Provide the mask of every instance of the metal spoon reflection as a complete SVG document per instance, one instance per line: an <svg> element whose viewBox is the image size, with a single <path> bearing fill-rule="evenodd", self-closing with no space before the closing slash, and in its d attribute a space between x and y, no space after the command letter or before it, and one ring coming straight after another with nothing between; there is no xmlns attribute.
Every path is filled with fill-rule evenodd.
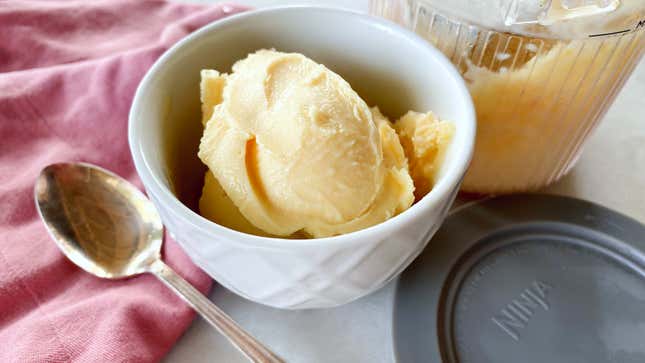
<svg viewBox="0 0 645 363"><path fill-rule="evenodd" d="M79 267L99 277L113 279L124 278L143 273L151 273L155 275L196 310L203 318L213 326L253 362L274 363L283 361L247 333L229 317L163 262L160 255L163 235L163 224L153 204L130 183L116 175L98 167L82 163L51 164L41 171L35 186L35 197L37 209L49 232L63 253Z"/></svg>

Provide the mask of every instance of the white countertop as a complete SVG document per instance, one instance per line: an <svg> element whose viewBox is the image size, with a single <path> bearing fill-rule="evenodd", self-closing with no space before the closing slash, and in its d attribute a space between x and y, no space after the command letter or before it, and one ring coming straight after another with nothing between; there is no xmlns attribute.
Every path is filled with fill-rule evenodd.
<svg viewBox="0 0 645 363"><path fill-rule="evenodd" d="M333 309L298 311L284 311L256 304L239 297L218 285L214 286L210 298L245 328L289 362L308 362L361 363L392 362L391 312L394 287L392 283L377 292L348 305ZM543 191L572 196L592 201L616 210L645 223L645 60L641 62L588 143L575 168L559 182ZM242 356L218 333L198 317L165 359L166 362L246 362ZM362 10L367 9L367 0L343 1L338 0L314 1L248 0L236 2L256 6L269 6L289 4L324 4ZM212 2L207 0L192 0L196 2Z"/></svg>

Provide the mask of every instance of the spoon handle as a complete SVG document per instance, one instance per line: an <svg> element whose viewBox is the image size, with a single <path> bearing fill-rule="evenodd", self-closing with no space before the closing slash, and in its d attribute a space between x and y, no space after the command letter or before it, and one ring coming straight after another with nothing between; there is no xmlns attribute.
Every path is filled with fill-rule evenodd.
<svg viewBox="0 0 645 363"><path fill-rule="evenodd" d="M229 317L196 289L174 271L161 260L158 260L152 264L150 272L155 275L197 311L200 315L223 335L251 361L258 363L284 363L284 361L277 356L246 332Z"/></svg>

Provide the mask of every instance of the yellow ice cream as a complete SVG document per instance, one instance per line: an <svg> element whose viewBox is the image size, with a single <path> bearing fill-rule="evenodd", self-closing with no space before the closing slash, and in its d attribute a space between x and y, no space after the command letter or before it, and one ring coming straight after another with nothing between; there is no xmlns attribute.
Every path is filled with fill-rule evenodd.
<svg viewBox="0 0 645 363"><path fill-rule="evenodd" d="M313 237L333 236L361 229L381 222L407 209L414 202L414 185L408 167L407 158L398 136L387 119L375 108L371 109L340 76L300 54L261 50L234 64L232 73L227 75L211 70L202 71L202 96L204 132L199 149L199 158L209 167L200 204L201 213L215 222L244 232L263 235L290 236L299 231Z"/></svg>
<svg viewBox="0 0 645 363"><path fill-rule="evenodd" d="M394 127L404 149L409 162L409 169L415 185L415 198L419 199L426 195L432 188L438 175L439 168L456 128L452 122L439 120L432 112L424 113L410 111L394 123Z"/></svg>
<svg viewBox="0 0 645 363"><path fill-rule="evenodd" d="M619 38L575 40L566 42L540 40L539 51L523 64L512 58L503 61L495 61L497 54L482 62L487 67L470 64L465 74L476 107L478 126L474 156L463 183L463 190L477 192L513 192L539 188L552 182L568 170L582 143L601 116L601 112L619 78L628 73L630 56L645 39L644 35L636 33ZM520 50L508 49L506 54L524 54Z"/></svg>
<svg viewBox="0 0 645 363"><path fill-rule="evenodd" d="M506 16L486 1L468 1L470 9L460 9L467 21L471 14L478 14L472 27L450 15L450 8L456 9L452 1L431 1L431 6L421 1L414 1L414 23L408 21L409 5L397 5L373 8L374 12L409 27L448 56L466 80L476 108L477 124L476 141L472 160L460 189L467 192L499 194L535 190L551 184L570 170L580 155L583 146L645 51L645 0L621 0L614 11L563 19L562 5L557 2L540 1L550 20L547 24L533 23L503 24ZM538 15L530 7L519 6L516 13L523 20L529 20L528 14ZM597 35L616 32L608 37ZM537 1L522 1L526 5ZM586 12L593 8L583 7Z"/></svg>

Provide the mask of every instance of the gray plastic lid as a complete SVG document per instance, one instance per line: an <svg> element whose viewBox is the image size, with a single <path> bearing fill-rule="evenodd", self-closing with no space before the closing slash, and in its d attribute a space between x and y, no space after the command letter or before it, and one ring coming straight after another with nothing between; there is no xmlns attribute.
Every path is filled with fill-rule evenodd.
<svg viewBox="0 0 645 363"><path fill-rule="evenodd" d="M542 195L518 195L495 198L461 208L449 216L423 253L400 277L395 298L393 330L397 362L645 362L645 226L634 220L592 203L565 197Z"/></svg>

